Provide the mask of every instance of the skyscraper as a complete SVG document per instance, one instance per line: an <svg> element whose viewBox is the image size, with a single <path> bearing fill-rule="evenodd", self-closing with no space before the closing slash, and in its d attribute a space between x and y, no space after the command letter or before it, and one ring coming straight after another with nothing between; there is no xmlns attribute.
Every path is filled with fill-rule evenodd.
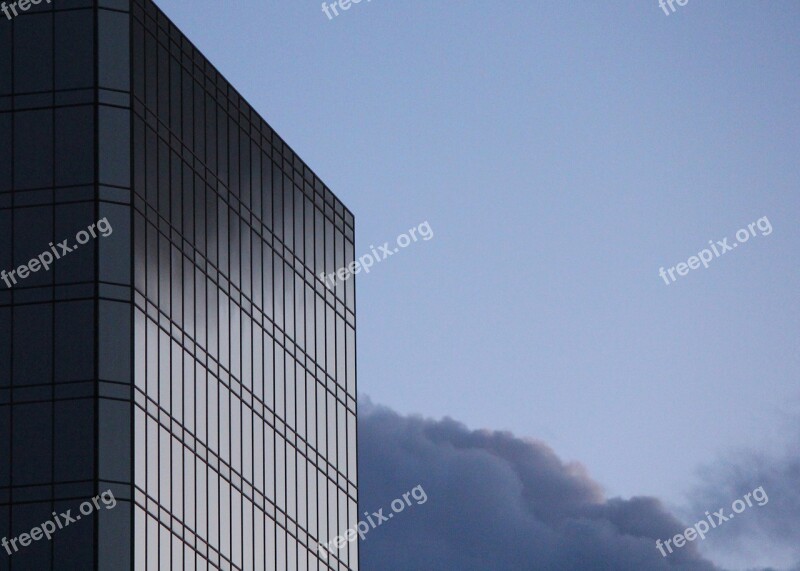
<svg viewBox="0 0 800 571"><path fill-rule="evenodd" d="M328 289L318 276L348 265L354 258L354 218L347 209L160 10L150 0L56 0L51 3L17 3L18 17L0 20L0 266L9 278L0 288L0 536L20 540L0 552L0 569L249 569L284 570L359 569L356 542L325 556L316 549L357 521L355 298L353 279ZM69 509L83 517L27 543L18 538ZM106 490L114 494L114 508L100 503L87 515L82 506Z"/></svg>

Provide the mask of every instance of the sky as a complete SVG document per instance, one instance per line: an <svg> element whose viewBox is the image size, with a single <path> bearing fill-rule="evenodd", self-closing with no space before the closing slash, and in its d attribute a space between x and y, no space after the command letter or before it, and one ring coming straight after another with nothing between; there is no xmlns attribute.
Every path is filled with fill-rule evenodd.
<svg viewBox="0 0 800 571"><path fill-rule="evenodd" d="M415 242L358 277L358 392L409 422L418 413L433 423L457 421L462 430L510 431L514 439L535 439L568 465L579 462L605 502L647 498L691 522L761 484L759 477L789 491L798 426L800 242L799 238L800 6L796 2L690 1L666 16L656 1L497 2L371 0L329 19L316 1L158 0L163 9L356 215L357 256L427 221L435 237ZM731 556L729 540L700 546L715 562L728 568L792 564L800 555L762 548ZM724 241L731 249L681 276L677 265ZM761 220L746 242L738 243L735 232ZM798 505L795 497L773 497L769 507ZM674 282L658 273L673 269Z"/></svg>

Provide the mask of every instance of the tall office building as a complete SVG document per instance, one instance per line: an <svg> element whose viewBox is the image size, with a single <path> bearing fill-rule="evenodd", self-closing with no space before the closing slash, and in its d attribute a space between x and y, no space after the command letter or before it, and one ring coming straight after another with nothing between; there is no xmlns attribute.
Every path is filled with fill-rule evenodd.
<svg viewBox="0 0 800 571"><path fill-rule="evenodd" d="M0 569L23 570L225 569L286 570L359 569L356 542L325 556L317 550L357 520L355 297L352 279L329 290L318 277L354 260L354 220L350 212L150 0L57 0L36 3L16 2L16 17L0 16L0 268L9 281L0 284L0 535L10 542L0 549ZM31 531L50 519L60 522L49 540ZM116 499L113 507L96 499L106 490ZM64 525L66 511L81 517Z"/></svg>

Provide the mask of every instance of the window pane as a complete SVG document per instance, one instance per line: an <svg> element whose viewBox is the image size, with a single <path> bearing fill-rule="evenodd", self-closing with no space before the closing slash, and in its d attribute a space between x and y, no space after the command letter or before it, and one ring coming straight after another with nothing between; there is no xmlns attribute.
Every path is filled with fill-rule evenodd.
<svg viewBox="0 0 800 571"><path fill-rule="evenodd" d="M94 367L94 303L90 301L64 302L55 305L56 344L55 351L55 382L61 382L92 379Z"/></svg>
<svg viewBox="0 0 800 571"><path fill-rule="evenodd" d="M0 156L7 157L12 156L12 113L0 113ZM0 192L11 190L12 178L12 161L6 160L0 162ZM0 75L0 84L4 80ZM0 54L1 59L3 54Z"/></svg>
<svg viewBox="0 0 800 571"><path fill-rule="evenodd" d="M129 90L129 15L116 12L111 12L104 10L99 10L99 83L101 87L123 90Z"/></svg>
<svg viewBox="0 0 800 571"><path fill-rule="evenodd" d="M90 399L59 401L54 403L55 417L55 424L58 428L55 432L55 481L62 481L86 480L92 478L94 471L94 402Z"/></svg>
<svg viewBox="0 0 800 571"><path fill-rule="evenodd" d="M60 530L52 538L54 561L58 561L58 567L62 569L94 569L94 529L92 525L69 525ZM69 509L75 511L75 500L56 502L54 508L58 513L62 513Z"/></svg>
<svg viewBox="0 0 800 571"><path fill-rule="evenodd" d="M130 112L126 110L100 106L100 115L99 143L101 151L100 156L100 183L124 186L130 186L130 158L131 153L130 144Z"/></svg>
<svg viewBox="0 0 800 571"><path fill-rule="evenodd" d="M85 184L93 182L94 178L94 114L92 106L57 108L56 113L55 143L56 181L57 186Z"/></svg>
<svg viewBox="0 0 800 571"><path fill-rule="evenodd" d="M34 541L27 546L14 553L13 564L13 569L52 569L49 544L45 541ZM36 502L36 503L17 505L13 506L13 528L23 530L30 530L41 525L45 521L52 518L49 502Z"/></svg>
<svg viewBox="0 0 800 571"><path fill-rule="evenodd" d="M37 91L47 91L52 89L53 67L53 14L38 14L17 18L14 22L15 37L14 48L15 70L14 80L16 93L23 93Z"/></svg>
<svg viewBox="0 0 800 571"><path fill-rule="evenodd" d="M91 10L78 10L76 11L58 12L54 15L56 19L55 40L55 73L56 89L88 88L93 85L93 47L94 30L93 15Z"/></svg>
<svg viewBox="0 0 800 571"><path fill-rule="evenodd" d="M13 461L12 466L12 477L15 486L42 484L51 481L52 457L53 448L52 435L52 428L53 415L51 403L38 403L34 404L15 405L13 409L12 452Z"/></svg>
<svg viewBox="0 0 800 571"><path fill-rule="evenodd" d="M100 301L99 343L99 362L101 379L122 382L130 382L131 378L130 366L131 338L131 317L129 304L107 301Z"/></svg>
<svg viewBox="0 0 800 571"><path fill-rule="evenodd" d="M130 481L131 477L131 440L130 425L131 403L106 399L100 399L99 442L99 477L102 479L122 481Z"/></svg>
<svg viewBox="0 0 800 571"><path fill-rule="evenodd" d="M50 383L52 378L52 365L53 343L52 328L53 308L52 304L40 304L14 307L13 325L14 329L13 366L14 385L26 385L46 383Z"/></svg>
<svg viewBox="0 0 800 571"><path fill-rule="evenodd" d="M99 522L99 562L98 569L130 569L130 552L131 548L130 541L132 536L131 523L131 503L118 500L116 506L112 509L107 509L104 505L97 515ZM137 543L144 540L144 536L136 535Z"/></svg>
<svg viewBox="0 0 800 571"><path fill-rule="evenodd" d="M130 207L114 204L100 203L100 219L106 221L98 224L98 234L100 253L99 261L100 267L100 280L105 281L124 284L130 284L130 259L131 255L130 230Z"/></svg>
<svg viewBox="0 0 800 571"><path fill-rule="evenodd" d="M17 209L14 213L14 253L12 265L15 270L23 265L28 265L31 259L36 258L48 249L53 236L52 227L53 207L47 206L43 207L25 208ZM53 283L53 274L45 269L41 261L34 267L38 271L23 270L27 275L24 279L17 273L14 278L17 282L16 287L28 287ZM42 258L46 263L48 258Z"/></svg>
<svg viewBox="0 0 800 571"><path fill-rule="evenodd" d="M4 405L0 407L0 454L4 458L11 458L11 406ZM10 477L10 471L11 467L8 462L3 462L0 466L0 486L5 487L9 486L11 482ZM3 527L4 521L0 520L0 527ZM2 312L0 312L0 317L2 317Z"/></svg>
<svg viewBox="0 0 800 571"><path fill-rule="evenodd" d="M15 114L14 144L14 168L16 189L47 187L52 186L53 178L53 154L52 150L53 132L53 110L19 112ZM23 20L31 18L20 18Z"/></svg>
<svg viewBox="0 0 800 571"><path fill-rule="evenodd" d="M12 26L8 25L4 26L0 26L0 95L6 95L11 93L12 89L12 51L11 47L12 43Z"/></svg>
<svg viewBox="0 0 800 571"><path fill-rule="evenodd" d="M78 232L85 229L95 221L94 205L88 202L71 204L62 204L56 206L55 242L67 241L66 245L73 248L71 252L63 253L61 248L56 244L56 248L61 257L54 265L55 283L59 284L89 281L94 278L95 258L94 253L97 241L92 240L74 250L76 244L75 237Z"/></svg>

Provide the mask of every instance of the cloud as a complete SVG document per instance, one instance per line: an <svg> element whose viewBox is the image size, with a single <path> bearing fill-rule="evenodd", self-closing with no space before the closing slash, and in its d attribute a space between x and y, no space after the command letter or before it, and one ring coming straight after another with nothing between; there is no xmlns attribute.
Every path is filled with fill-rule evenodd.
<svg viewBox="0 0 800 571"><path fill-rule="evenodd" d="M562 462L548 446L539 441L518 438L507 432L473 431L450 419L438 421L401 415L362 399L359 410L360 511L376 511L416 485L422 485L429 498L426 503L412 507L370 532L361 546L361 562L363 570L398 571L420 570L431 571L575 571L607 570L620 571L715 571L720 569L699 555L693 542L664 559L655 547L656 538L667 539L687 528L653 498L609 499L579 464Z"/></svg>
<svg viewBox="0 0 800 571"><path fill-rule="evenodd" d="M781 455L741 450L699 470L701 484L691 493L689 508L680 511L687 517L695 517L688 514L703 514L704 510L715 511L724 507L729 514L732 502L760 486L767 495L770 501L762 506L755 505L738 515L735 525L725 525L715 530L714 541L708 544L715 560L731 567L753 566L757 562L768 562L778 568L800 571L800 508L800 445L794 443Z"/></svg>

